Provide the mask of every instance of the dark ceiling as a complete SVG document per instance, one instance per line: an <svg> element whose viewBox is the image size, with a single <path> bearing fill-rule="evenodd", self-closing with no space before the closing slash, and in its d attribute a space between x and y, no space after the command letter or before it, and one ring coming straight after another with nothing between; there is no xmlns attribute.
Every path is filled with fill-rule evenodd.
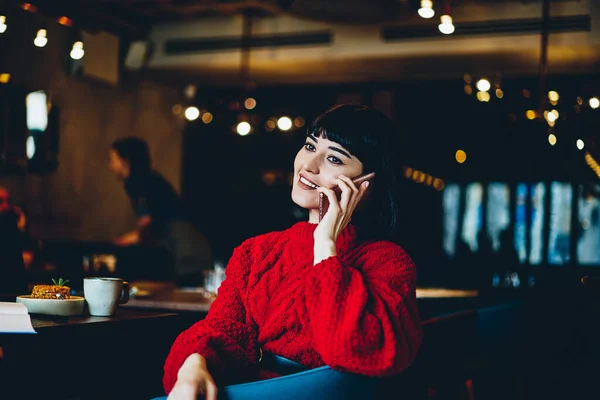
<svg viewBox="0 0 600 400"><path fill-rule="evenodd" d="M272 15L289 14L304 18L323 21L353 23L353 24L370 23L400 22L414 17L419 5L419 0L34 0L30 3L36 6L40 13L51 17L64 15L74 20L76 24L87 30L105 30L120 34L140 34L146 31L154 24L160 22L176 21L220 15L232 15L242 13L252 13L260 15ZM454 7L476 3L502 2L498 0L447 0ZM523 3L539 2L542 0L508 0L503 2ZM442 9L443 1L434 1L434 8ZM17 6L23 2L8 0Z"/></svg>

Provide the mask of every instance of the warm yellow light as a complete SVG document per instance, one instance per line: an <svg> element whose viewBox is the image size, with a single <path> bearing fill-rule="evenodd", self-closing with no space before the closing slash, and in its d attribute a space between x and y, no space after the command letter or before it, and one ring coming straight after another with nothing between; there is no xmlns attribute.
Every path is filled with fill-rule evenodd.
<svg viewBox="0 0 600 400"><path fill-rule="evenodd" d="M528 110L526 113L526 118L530 120L532 120L536 118L536 112L533 110Z"/></svg>
<svg viewBox="0 0 600 400"><path fill-rule="evenodd" d="M183 107L179 104L174 104L172 108L172 113L175 115L180 115L183 111Z"/></svg>
<svg viewBox="0 0 600 400"><path fill-rule="evenodd" d="M276 125L276 122L272 119L270 119L265 122L265 129L268 131L272 131L275 129Z"/></svg>
<svg viewBox="0 0 600 400"><path fill-rule="evenodd" d="M435 15L435 13L433 9L433 2L430 0L421 0L420 4L420 8L418 9L418 13L421 17L426 19L431 18Z"/></svg>
<svg viewBox="0 0 600 400"><path fill-rule="evenodd" d="M57 21L58 23L65 26L72 27L74 23L73 24L73 20L65 16L62 16L57 19Z"/></svg>
<svg viewBox="0 0 600 400"><path fill-rule="evenodd" d="M285 131L289 130L292 126L292 122L290 118L288 117L281 117L277 122L278 128L284 131Z"/></svg>
<svg viewBox="0 0 600 400"><path fill-rule="evenodd" d="M577 148L580 150L582 150L584 147L584 141L580 139L578 139L576 143Z"/></svg>
<svg viewBox="0 0 600 400"><path fill-rule="evenodd" d="M207 112L203 113L201 118L203 123L208 124L213 120L213 116L210 112Z"/></svg>
<svg viewBox="0 0 600 400"><path fill-rule="evenodd" d="M30 3L25 2L21 4L21 8L24 10L32 12L36 12L37 11L37 7L34 5Z"/></svg>
<svg viewBox="0 0 600 400"><path fill-rule="evenodd" d="M250 110L255 108L257 103L255 99L253 98L247 98L245 101L244 106L245 104L246 109Z"/></svg>
<svg viewBox="0 0 600 400"><path fill-rule="evenodd" d="M7 29L6 20L6 16L0 15L0 34L5 32Z"/></svg>
<svg viewBox="0 0 600 400"><path fill-rule="evenodd" d="M548 137L548 141L550 145L554 146L557 142L557 138L554 134L550 134Z"/></svg>
<svg viewBox="0 0 600 400"><path fill-rule="evenodd" d="M75 60L79 60L79 59L83 58L84 54L83 43L82 41L78 41L73 44L73 45L72 49L70 53L70 57Z"/></svg>
<svg viewBox="0 0 600 400"><path fill-rule="evenodd" d="M305 119L301 117L298 117L294 119L294 125L299 128L304 126L305 124Z"/></svg>
<svg viewBox="0 0 600 400"><path fill-rule="evenodd" d="M455 30L455 28L453 24L452 17L449 15L442 15L440 19L441 23L438 26L438 28L442 34L452 34Z"/></svg>
<svg viewBox="0 0 600 400"><path fill-rule="evenodd" d="M596 109L600 106L600 101L597 97L593 97L589 99L589 104L591 108Z"/></svg>
<svg viewBox="0 0 600 400"><path fill-rule="evenodd" d="M477 96L477 99L482 102L489 102L490 98L490 94L487 92L483 91L479 91L476 96Z"/></svg>
<svg viewBox="0 0 600 400"><path fill-rule="evenodd" d="M464 91L466 95L471 95L473 93L473 89L471 85L468 84L464 86Z"/></svg>
<svg viewBox="0 0 600 400"><path fill-rule="evenodd" d="M487 79L483 78L479 80L476 85L478 90L482 92L486 92L490 89L491 85L489 81Z"/></svg>
<svg viewBox="0 0 600 400"><path fill-rule="evenodd" d="M48 39L47 38L47 31L44 29L39 29L34 40L34 45L38 47L44 47L47 43Z"/></svg>
<svg viewBox="0 0 600 400"><path fill-rule="evenodd" d="M467 158L466 152L462 150L457 150L455 154L455 158L457 162L461 164L465 162Z"/></svg>
<svg viewBox="0 0 600 400"><path fill-rule="evenodd" d="M577 97L577 99L576 100L578 105L583 105L583 99L581 97Z"/></svg>
<svg viewBox="0 0 600 400"><path fill-rule="evenodd" d="M499 97L499 99L503 98L504 94L502 90L499 88L495 90L495 93L498 99Z"/></svg>
<svg viewBox="0 0 600 400"><path fill-rule="evenodd" d="M549 91L548 93L548 97L551 102L556 102L558 101L560 97L558 93L555 91Z"/></svg>
<svg viewBox="0 0 600 400"><path fill-rule="evenodd" d="M196 107L188 107L185 111L185 116L189 121L193 121L197 119L200 115L200 112L198 108Z"/></svg>
<svg viewBox="0 0 600 400"><path fill-rule="evenodd" d="M251 126L248 122L242 121L244 122L240 122L237 126L237 133L241 136L245 136L249 134L251 130Z"/></svg>
<svg viewBox="0 0 600 400"><path fill-rule="evenodd" d="M8 73L1 73L0 76L0 83L8 83L10 80L11 75Z"/></svg>

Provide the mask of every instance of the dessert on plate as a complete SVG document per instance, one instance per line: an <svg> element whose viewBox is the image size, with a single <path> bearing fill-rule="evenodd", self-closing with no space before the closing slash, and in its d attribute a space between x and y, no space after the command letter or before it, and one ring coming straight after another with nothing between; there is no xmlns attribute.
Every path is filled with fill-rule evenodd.
<svg viewBox="0 0 600 400"><path fill-rule="evenodd" d="M35 285L32 290L31 296L32 298L41 299L64 300L70 299L70 294L71 288L65 285L70 281L59 278L58 280L52 279L54 285Z"/></svg>

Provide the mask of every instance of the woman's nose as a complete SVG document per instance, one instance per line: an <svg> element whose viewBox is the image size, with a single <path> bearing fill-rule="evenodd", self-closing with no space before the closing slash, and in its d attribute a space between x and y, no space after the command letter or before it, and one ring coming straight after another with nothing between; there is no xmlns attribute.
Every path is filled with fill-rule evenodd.
<svg viewBox="0 0 600 400"><path fill-rule="evenodd" d="M319 173L319 165L318 161L316 157L308 156L304 161L304 169L309 172L316 174Z"/></svg>

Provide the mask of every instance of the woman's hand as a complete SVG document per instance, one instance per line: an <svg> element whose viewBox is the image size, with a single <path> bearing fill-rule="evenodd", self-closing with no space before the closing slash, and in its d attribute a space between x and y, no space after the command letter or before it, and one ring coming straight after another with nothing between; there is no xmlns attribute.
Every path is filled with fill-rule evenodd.
<svg viewBox="0 0 600 400"><path fill-rule="evenodd" d="M179 370L176 382L172 390L169 394L167 400L196 400L199 396L203 396L207 400L217 400L217 387L213 379L206 366L206 361L204 357L198 354L191 354L185 361Z"/></svg>
<svg viewBox="0 0 600 400"><path fill-rule="evenodd" d="M356 207L364 195L370 182L363 182L358 189L349 177L340 175L336 181L342 193L339 202L335 193L332 189L322 187L318 187L317 191L327 197L329 203L329 207L323 218L315 230L314 235L315 242L314 249L314 262L315 266L319 262L331 256L337 255L335 244L340 233L349 223Z"/></svg>

